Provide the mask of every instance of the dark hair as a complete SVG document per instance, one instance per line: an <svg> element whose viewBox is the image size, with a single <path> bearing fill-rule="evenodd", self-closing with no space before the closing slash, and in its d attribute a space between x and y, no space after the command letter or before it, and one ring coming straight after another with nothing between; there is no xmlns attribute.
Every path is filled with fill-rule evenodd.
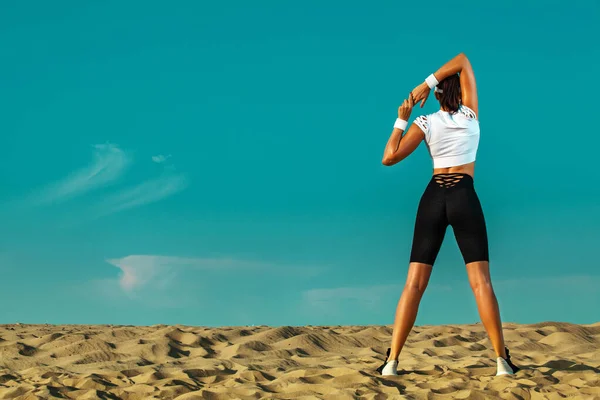
<svg viewBox="0 0 600 400"><path fill-rule="evenodd" d="M437 93L438 99L442 108L454 112L458 111L461 101L461 91L459 75L455 74L444 79L439 83L437 87L443 91L442 93Z"/></svg>

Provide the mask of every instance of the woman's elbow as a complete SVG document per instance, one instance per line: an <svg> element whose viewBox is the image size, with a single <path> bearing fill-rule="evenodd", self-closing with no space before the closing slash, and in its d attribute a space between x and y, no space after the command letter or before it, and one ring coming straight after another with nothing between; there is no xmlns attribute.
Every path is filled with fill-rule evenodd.
<svg viewBox="0 0 600 400"><path fill-rule="evenodd" d="M382 160L382 164L386 166L391 166L397 163L398 161L393 158L394 157L384 156Z"/></svg>
<svg viewBox="0 0 600 400"><path fill-rule="evenodd" d="M462 53L459 53L460 61L461 59L461 64L464 66L468 65L470 62L467 56L464 52L460 52Z"/></svg>

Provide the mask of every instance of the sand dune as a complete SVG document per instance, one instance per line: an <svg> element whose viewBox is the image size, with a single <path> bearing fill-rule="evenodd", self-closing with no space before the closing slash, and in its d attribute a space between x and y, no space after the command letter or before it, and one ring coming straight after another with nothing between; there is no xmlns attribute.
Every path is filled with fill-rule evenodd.
<svg viewBox="0 0 600 400"><path fill-rule="evenodd" d="M160 325L147 327L95 325L0 325L0 399L43 399L47 398L84 399L393 399L560 399L565 398L600 399L600 323L589 325L548 322L528 325L505 324L505 334L513 360L524 369L515 376L495 377L495 358L484 330L480 324L452 326L421 326L414 329L400 358L401 375L397 377L381 377L375 370L381 363L391 335L390 326L225 327L217 328Z"/></svg>

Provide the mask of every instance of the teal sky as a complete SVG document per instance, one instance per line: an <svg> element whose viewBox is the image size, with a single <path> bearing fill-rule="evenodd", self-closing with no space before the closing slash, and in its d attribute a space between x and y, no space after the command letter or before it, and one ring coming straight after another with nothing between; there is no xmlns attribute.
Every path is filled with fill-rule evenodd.
<svg viewBox="0 0 600 400"><path fill-rule="evenodd" d="M600 65L600 5L597 1L413 2L263 1L195 1L3 2L0 6L0 100L3 155L0 159L0 323L74 323L227 325L390 324L405 280L417 204L431 174L431 162L423 144L406 160L391 168L381 165L381 156L401 103L411 89L458 52L465 52L473 64L479 87L481 136L475 180L488 225L492 274L504 322L530 323L551 320L588 324L600 320L600 228L600 186L598 182L597 76ZM416 324L460 324L480 321L453 233L449 228ZM423 109L416 108L411 118L437 110L433 96Z"/></svg>

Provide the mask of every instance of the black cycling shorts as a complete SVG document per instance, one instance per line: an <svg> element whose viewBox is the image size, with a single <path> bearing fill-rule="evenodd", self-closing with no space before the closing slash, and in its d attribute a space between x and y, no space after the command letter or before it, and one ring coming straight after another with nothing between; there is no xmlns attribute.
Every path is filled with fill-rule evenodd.
<svg viewBox="0 0 600 400"><path fill-rule="evenodd" d="M489 261L487 231L483 211L474 187L473 179L469 174L455 173L433 175L420 200L415 223L413 240L410 258L410 262L415 262L433 265L436 259L444 238L448 224L452 227L465 264L477 261Z"/></svg>

